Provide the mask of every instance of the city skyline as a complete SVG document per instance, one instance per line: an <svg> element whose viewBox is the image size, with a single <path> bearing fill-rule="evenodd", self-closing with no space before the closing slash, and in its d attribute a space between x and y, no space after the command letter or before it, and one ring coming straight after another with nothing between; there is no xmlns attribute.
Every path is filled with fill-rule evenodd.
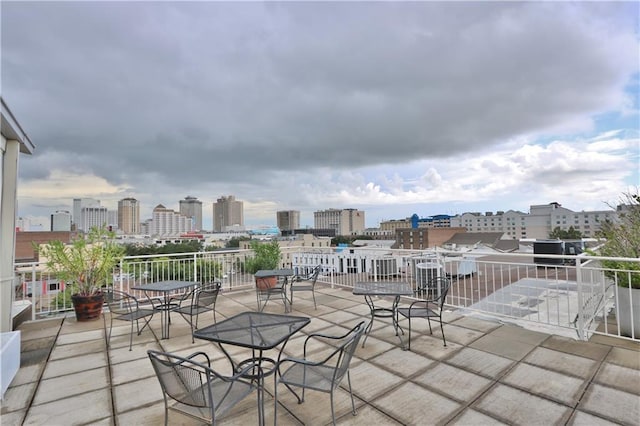
<svg viewBox="0 0 640 426"><path fill-rule="evenodd" d="M312 225L314 211L330 208L366 210L367 227L394 218L502 210L526 211L530 205L558 202L574 211L603 209L640 182L638 99L640 67L638 35L640 5L636 2L315 2L258 3L252 2L5 2L1 4L3 97L9 102L36 147L32 156L20 159L17 215L46 218L54 211L68 209L70 198L100 199L105 207L115 210L118 200L132 196L141 202L141 217L150 217L153 206L162 204L178 210L177 200L193 193L203 202L203 228L212 227L212 203L222 194L233 194L244 202L245 225L274 223L277 210L298 210L302 226Z"/></svg>

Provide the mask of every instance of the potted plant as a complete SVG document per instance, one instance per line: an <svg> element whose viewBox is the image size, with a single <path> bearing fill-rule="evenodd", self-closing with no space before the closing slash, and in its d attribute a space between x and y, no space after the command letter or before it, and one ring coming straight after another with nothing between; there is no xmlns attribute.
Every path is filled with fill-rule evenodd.
<svg viewBox="0 0 640 426"><path fill-rule="evenodd" d="M274 240L267 243L261 243L257 241L252 241L250 246L254 253L254 257L247 259L245 265L247 272L254 274L260 270L269 270L276 269L279 265L281 254L280 246L277 241ZM277 283L277 276L267 278L257 281L258 285L274 287Z"/></svg>
<svg viewBox="0 0 640 426"><path fill-rule="evenodd" d="M104 228L93 227L87 235L77 239L68 245L56 240L43 245L38 248L39 255L46 258L46 264L49 271L54 272L60 280L64 281L66 285L65 291L71 292L71 298L78 321L86 321L98 319L101 313L104 300L102 288L107 285L114 268L121 260L125 252L124 247L116 243L113 239L114 234Z"/></svg>
<svg viewBox="0 0 640 426"><path fill-rule="evenodd" d="M615 222L605 222L600 229L599 236L605 238L605 242L600 248L598 255L615 258L640 258L640 194L625 193L622 198L622 203L617 207L619 219ZM640 337L640 261L636 262L609 259L605 259L600 263L608 270L604 273L608 278L613 279L617 286L616 300L618 319L620 326L620 334L636 338Z"/></svg>

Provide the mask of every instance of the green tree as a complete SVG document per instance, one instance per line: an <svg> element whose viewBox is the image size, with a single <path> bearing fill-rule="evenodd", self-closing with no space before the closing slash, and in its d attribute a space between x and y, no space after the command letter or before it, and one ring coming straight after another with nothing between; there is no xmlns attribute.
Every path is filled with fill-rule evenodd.
<svg viewBox="0 0 640 426"><path fill-rule="evenodd" d="M636 189L636 193L626 193L622 195L621 203L617 208L619 218L615 221L607 221L602 224L597 236L606 240L600 248L599 254L603 256L614 257L640 258L640 195ZM622 287L640 288L640 262L630 262L605 260L601 262L604 267L614 270L632 271L628 273L617 274L618 284Z"/></svg>
<svg viewBox="0 0 640 426"><path fill-rule="evenodd" d="M250 238L245 236L240 236L242 237L234 237L228 240L225 246L225 248L239 248L240 242L250 240Z"/></svg>
<svg viewBox="0 0 640 426"><path fill-rule="evenodd" d="M554 239L581 239L583 236L581 232L577 230L571 225L568 230L564 230L559 227L555 227L551 233L549 234L549 238Z"/></svg>

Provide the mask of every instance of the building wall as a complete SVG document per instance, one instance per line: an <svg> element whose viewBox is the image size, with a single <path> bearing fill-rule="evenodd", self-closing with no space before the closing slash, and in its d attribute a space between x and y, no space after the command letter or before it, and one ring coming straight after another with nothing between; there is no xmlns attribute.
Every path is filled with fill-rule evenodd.
<svg viewBox="0 0 640 426"><path fill-rule="evenodd" d="M78 229L87 232L92 228L95 227L101 228L108 224L108 212L106 207L83 207L80 214L81 216L81 220Z"/></svg>
<svg viewBox="0 0 640 426"><path fill-rule="evenodd" d="M505 232L510 238L518 240L527 238L538 239L546 239L556 226L563 230L568 230L571 226L585 237L594 237L604 221L617 219L617 213L613 210L575 212L562 207L557 202L544 205L531 205L529 214L511 210L505 213L500 211L496 213L488 212L484 214L476 213L467 213L451 218L451 226L464 227L470 232Z"/></svg>
<svg viewBox="0 0 640 426"><path fill-rule="evenodd" d="M364 232L365 226L365 212L357 209L329 209L327 210L314 212L314 228L324 228L335 229L337 235L347 236L360 235Z"/></svg>
<svg viewBox="0 0 640 426"><path fill-rule="evenodd" d="M243 215L243 201L237 201L233 195L223 196L217 199L216 203L213 204L213 217L214 231L221 232L234 228L242 227L244 226Z"/></svg>
<svg viewBox="0 0 640 426"><path fill-rule="evenodd" d="M118 208L117 217L118 227L124 234L131 235L140 234L140 206L138 200L134 198L124 198L118 202Z"/></svg>
<svg viewBox="0 0 640 426"><path fill-rule="evenodd" d="M57 211L51 215L51 222L50 231L64 231L68 232L71 231L71 213L67 211Z"/></svg>
<svg viewBox="0 0 640 426"><path fill-rule="evenodd" d="M179 213L187 217L192 218L193 224L193 231L200 231L203 229L202 220L202 202L195 197L187 196L184 200L180 200L179 205Z"/></svg>
<svg viewBox="0 0 640 426"><path fill-rule="evenodd" d="M77 232L65 231L36 231L32 232L16 232L16 239L15 251L16 255L16 262L29 262L38 260L38 256L34 246L35 245L45 244L51 241L58 240L66 244L70 243L73 239L77 238Z"/></svg>
<svg viewBox="0 0 640 426"><path fill-rule="evenodd" d="M425 249L442 246L447 241L455 234L461 232L466 232L466 228L462 227L458 227L454 228L451 227L447 228L414 228L396 229L396 246L393 248L406 249Z"/></svg>
<svg viewBox="0 0 640 426"><path fill-rule="evenodd" d="M73 212L72 221L76 226L76 230L86 230L82 228L83 224L82 213L82 209L86 207L100 207L100 201L96 199L86 198L77 198L73 200ZM90 229L86 229L87 232Z"/></svg>
<svg viewBox="0 0 640 426"><path fill-rule="evenodd" d="M296 229L300 228L300 212L296 210L289 210L285 211L279 211L276 213L277 225L280 231L287 231Z"/></svg>
<svg viewBox="0 0 640 426"><path fill-rule="evenodd" d="M154 208L152 215L151 228L149 233L151 236L158 237L177 236L191 231L192 225L192 219L178 213L171 209L166 208L161 205L159 205Z"/></svg>

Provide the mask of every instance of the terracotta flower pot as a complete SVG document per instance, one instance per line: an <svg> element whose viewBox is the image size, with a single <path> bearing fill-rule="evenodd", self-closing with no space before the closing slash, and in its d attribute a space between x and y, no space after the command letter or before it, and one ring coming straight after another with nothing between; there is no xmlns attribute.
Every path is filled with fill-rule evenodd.
<svg viewBox="0 0 640 426"><path fill-rule="evenodd" d="M71 297L75 312L77 321L82 322L96 320L100 318L104 301L104 297L102 293L99 293L94 295L72 295Z"/></svg>
<svg viewBox="0 0 640 426"><path fill-rule="evenodd" d="M256 285L258 289L264 290L276 287L278 283L278 277L276 276L270 276L268 277L257 277L255 278L256 282Z"/></svg>

